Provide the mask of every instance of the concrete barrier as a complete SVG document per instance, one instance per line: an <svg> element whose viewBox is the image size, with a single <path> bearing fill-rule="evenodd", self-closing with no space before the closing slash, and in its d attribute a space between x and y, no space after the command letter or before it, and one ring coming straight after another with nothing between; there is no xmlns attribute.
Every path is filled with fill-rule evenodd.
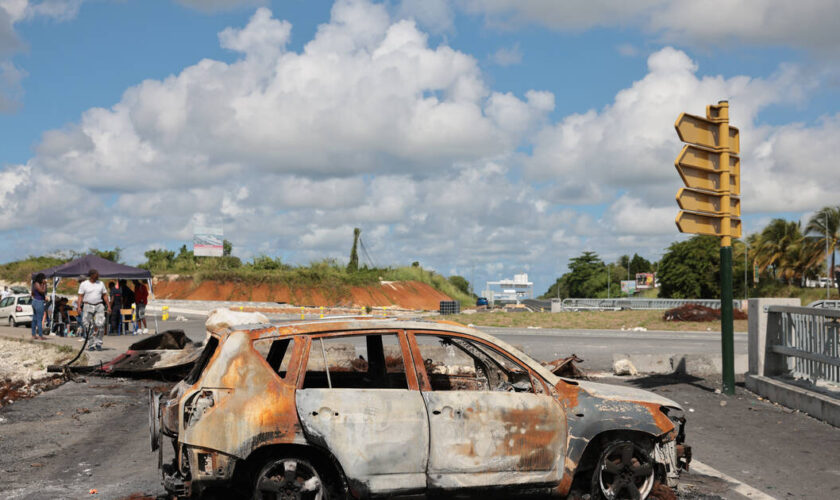
<svg viewBox="0 0 840 500"><path fill-rule="evenodd" d="M748 374L745 379L746 387L750 390L765 397L771 401L779 403L789 408L796 409L834 426L840 427L840 400L807 389L781 380L760 375Z"/></svg>
<svg viewBox="0 0 840 500"><path fill-rule="evenodd" d="M801 306L801 300L794 298L760 298L756 299L749 299L748 312L748 354L749 360L748 373L765 375L766 344L767 320L768 313L764 310L767 306L774 305L797 306Z"/></svg>
<svg viewBox="0 0 840 500"><path fill-rule="evenodd" d="M718 375L722 374L722 355L693 354L613 354L613 361L614 374L634 374L633 372L640 374L685 374L700 377ZM743 354L735 356L735 373L746 373L748 365L748 356Z"/></svg>

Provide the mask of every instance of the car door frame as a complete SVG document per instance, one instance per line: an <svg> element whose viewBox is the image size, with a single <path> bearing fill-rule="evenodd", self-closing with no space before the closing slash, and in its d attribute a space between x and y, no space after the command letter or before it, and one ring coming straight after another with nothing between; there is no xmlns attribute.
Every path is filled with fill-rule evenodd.
<svg viewBox="0 0 840 500"><path fill-rule="evenodd" d="M413 329L406 331L406 335L415 365L419 387L426 403L430 424L430 443L428 475L428 488L446 490L462 488L558 486L563 478L565 457L567 451L568 421L565 411L555 397L554 392L546 382L526 364L504 349L482 338L451 331ZM472 407L452 408L452 415L442 415L437 408L429 408L430 394L464 394L463 402L467 404L473 399L481 398L481 394L487 393L496 395L511 394L510 400L531 399L562 421L553 431L550 442L542 443L530 441L512 433L517 432L524 435L535 430L528 421L510 427L508 434L495 440L500 443L516 440L516 448L520 453L518 463L531 470L501 470L485 472L475 469L476 447L451 446L441 443L446 452L436 449L436 431L442 428L434 420L444 417L461 419L469 417ZM529 374L533 392L512 393L493 391L434 391L427 375L424 360L416 340L417 335L441 336L458 338L477 343L502 355ZM452 465L455 459L464 459L464 465L462 470L437 470L434 463L437 457L445 457L446 465ZM539 416L526 410L521 413L524 418ZM463 440L463 434L444 432L458 439ZM530 462L528 457L541 456L540 462ZM516 398L517 395L544 398L538 401L533 398ZM549 460L547 452L557 452ZM448 400L461 399L456 396L448 396ZM438 435L439 440L447 437Z"/></svg>
<svg viewBox="0 0 840 500"><path fill-rule="evenodd" d="M425 490L429 448L429 430L427 413L420 391L413 360L404 328L376 328L367 330L340 330L306 335L299 337L304 340L299 362L296 384L296 405L300 421L307 439L313 444L327 450L338 461L351 488L365 496L370 494L379 495L391 493L411 493ZM393 465L393 460L384 463L368 460L359 461L352 455L360 455L358 450L337 449L330 444L329 436L320 435L310 424L310 415L304 415L300 407L302 403L298 395L307 396L301 392L321 389L303 389L310 354L314 344L320 339L354 336L361 337L368 335L395 335L398 339L402 356L407 384L406 397L414 399L417 404L415 408L416 415L411 415L410 408L399 408L404 418L416 418L415 426L406 430L412 432L401 437L403 443L398 447L404 453L412 453L407 461L418 464L417 471L405 473L377 473L386 465ZM388 424L395 424L397 419L387 418L380 435L386 436ZM382 391L403 391L403 389L356 389L356 391L369 391L382 393ZM371 434L367 434L365 444L372 445ZM352 398L342 398L345 404L352 402ZM338 388L327 390L348 391L355 390ZM383 415L383 417L392 417L395 415ZM354 401L364 400L358 398Z"/></svg>

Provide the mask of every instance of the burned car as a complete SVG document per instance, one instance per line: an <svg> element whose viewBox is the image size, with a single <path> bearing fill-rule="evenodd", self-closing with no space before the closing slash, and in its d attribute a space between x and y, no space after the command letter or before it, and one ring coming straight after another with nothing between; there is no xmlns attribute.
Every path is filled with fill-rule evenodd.
<svg viewBox="0 0 840 500"><path fill-rule="evenodd" d="M678 403L645 391L557 377L537 362L506 343L480 331L449 322L359 318L230 327L212 332L191 373L167 394L150 393L151 449L158 451L164 486L170 494L195 497L218 487L234 489L237 497L323 499L414 494L468 493L478 490L506 493L509 498L526 491L556 495L587 494L600 499L645 499L658 482L672 487L690 460L690 449L683 444L685 419ZM164 441L173 458L164 464Z"/></svg>

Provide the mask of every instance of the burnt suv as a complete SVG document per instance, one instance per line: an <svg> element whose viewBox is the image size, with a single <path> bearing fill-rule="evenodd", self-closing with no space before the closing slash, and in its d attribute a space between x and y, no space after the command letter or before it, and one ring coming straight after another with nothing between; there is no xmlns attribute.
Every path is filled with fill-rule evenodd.
<svg viewBox="0 0 840 500"><path fill-rule="evenodd" d="M165 489L178 496L199 496L216 486L234 490L237 497L317 499L485 491L502 492L511 497L525 491L567 496L572 492L600 499L645 499L658 481L672 487L690 459L690 450L684 444L684 416L679 404L650 392L558 377L534 360L501 340L455 323L362 318L231 327L211 332L204 350L190 374L167 394L151 392L151 449L158 451ZM173 459L165 464L163 440L171 441Z"/></svg>

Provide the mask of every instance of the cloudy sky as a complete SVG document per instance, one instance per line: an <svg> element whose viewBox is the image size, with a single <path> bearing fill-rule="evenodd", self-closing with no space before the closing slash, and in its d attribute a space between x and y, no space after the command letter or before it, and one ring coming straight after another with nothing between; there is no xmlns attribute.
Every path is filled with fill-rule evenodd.
<svg viewBox="0 0 840 500"><path fill-rule="evenodd" d="M405 265L416 260L445 274L460 273L479 282L529 271L540 293L565 269L569 258L591 249L611 260L636 252L654 260L679 235L673 221L677 211L674 195L681 183L672 163L681 148L672 124L681 111L703 114L707 104L729 99L732 123L741 129L744 227L751 233L773 217L801 218L826 204L840 204L840 37L838 0L711 0L703 2L672 0L337 0L0 0L0 262L61 249L124 247L125 261L136 264L150 247L176 248L190 241L194 224L220 221L240 258L266 254L299 264L329 256L346 260L354 227L361 227L366 246L377 265Z"/></svg>

